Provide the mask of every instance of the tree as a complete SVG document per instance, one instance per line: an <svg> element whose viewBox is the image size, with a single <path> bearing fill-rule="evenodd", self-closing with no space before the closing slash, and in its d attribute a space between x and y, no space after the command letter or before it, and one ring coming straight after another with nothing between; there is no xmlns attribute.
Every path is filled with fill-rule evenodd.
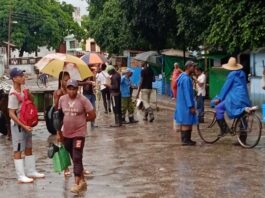
<svg viewBox="0 0 265 198"><path fill-rule="evenodd" d="M143 39L147 44L144 49L147 50L154 49L159 50L167 47L171 45L170 39L173 36L177 36L172 32L175 28L177 24L174 4L174 0L151 0L153 1L145 0L133 0L129 3L125 0L120 0L122 8L126 18L128 26L130 27L130 30L135 38Z"/></svg>
<svg viewBox="0 0 265 198"><path fill-rule="evenodd" d="M118 53L126 48L147 50L154 49L162 49L166 46L170 46L169 43L168 35L172 34L170 30L174 28L175 16L175 11L171 4L173 1L168 2L168 0L142 1L138 1L134 0L129 2L124 0L98 0L100 1L90 0L89 3L89 16L85 19L84 23L90 37L93 37L103 50L106 50L110 53Z"/></svg>
<svg viewBox="0 0 265 198"><path fill-rule="evenodd" d="M265 1L259 0L250 1L248 0L241 0L236 2L231 0L160 0L131 0L128 4L128 0L90 0L89 15L85 26L88 30L89 36L94 37L99 44L102 45L104 50L110 50L110 52L118 52L125 48L136 48L146 50L154 49L158 50L168 48L197 49L201 44L213 50L221 48L230 53L237 53L246 49L251 49L263 46L265 42Z"/></svg>
<svg viewBox="0 0 265 198"><path fill-rule="evenodd" d="M187 49L185 48L193 49L197 50L199 45L203 45L205 42L205 33L207 29L210 22L210 17L209 19L208 13L211 11L213 4L214 1L208 0L207 1L203 0L178 0L175 6L176 10L176 17L178 22L177 25L176 32L177 30L177 35L181 38L181 42L180 42L176 45L181 46L182 46L182 49Z"/></svg>
<svg viewBox="0 0 265 198"><path fill-rule="evenodd" d="M0 8L0 19L2 23L7 27L9 13L12 11L11 14L13 20L17 21L17 24L12 26L11 39L12 41L20 51L19 57L23 56L24 51L30 53L38 51L38 47L42 46L46 46L50 48L56 49L63 40L65 36L71 34L75 34L78 39L80 39L84 33L77 23L73 21L73 19L70 12L74 9L71 5L65 4L61 4L55 0L47 0L49 1L41 0L11 0L0 0L1 7ZM7 28L0 29L0 40L7 40Z"/></svg>
<svg viewBox="0 0 265 198"><path fill-rule="evenodd" d="M232 54L237 54L241 51L248 49L253 49L259 47L264 46L265 40L265 2L262 0L257 0L253 1L243 0L238 1L228 0L225 1L219 0L215 5L210 13L209 18L211 18L210 24L209 24L207 40L208 45L216 47L220 47L224 50Z"/></svg>
<svg viewBox="0 0 265 198"><path fill-rule="evenodd" d="M127 48L133 43L131 34L129 28L126 23L124 17L123 11L121 9L120 5L119 0L109 0L107 1L91 1L89 8L89 16L84 18L83 24L85 28L86 28L88 32L88 36L94 38L99 45L100 45L101 49L107 51L111 54L117 54L121 53L123 49Z"/></svg>

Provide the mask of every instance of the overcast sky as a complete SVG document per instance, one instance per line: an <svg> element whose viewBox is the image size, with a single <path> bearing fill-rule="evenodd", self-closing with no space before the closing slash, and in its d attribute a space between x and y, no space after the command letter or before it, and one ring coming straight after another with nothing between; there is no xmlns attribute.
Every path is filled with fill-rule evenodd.
<svg viewBox="0 0 265 198"><path fill-rule="evenodd" d="M65 1L64 2L71 4L76 7L80 7L81 11L81 15L88 15L87 9L88 5L86 0L60 0L61 2Z"/></svg>

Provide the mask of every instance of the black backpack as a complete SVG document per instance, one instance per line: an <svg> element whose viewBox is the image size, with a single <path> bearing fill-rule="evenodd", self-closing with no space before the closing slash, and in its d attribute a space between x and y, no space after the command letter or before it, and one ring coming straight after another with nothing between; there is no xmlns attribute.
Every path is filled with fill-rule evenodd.
<svg viewBox="0 0 265 198"><path fill-rule="evenodd" d="M7 122L8 122L6 118L6 117L2 111L0 111L0 133L4 134L2 135L7 135L7 131L8 133L7 128Z"/></svg>
<svg viewBox="0 0 265 198"><path fill-rule="evenodd" d="M56 130L54 127L53 122L53 115L55 111L55 110L54 106L51 105L49 106L45 109L44 116L44 118L46 123L46 127L49 132L54 135L55 135L57 131Z"/></svg>

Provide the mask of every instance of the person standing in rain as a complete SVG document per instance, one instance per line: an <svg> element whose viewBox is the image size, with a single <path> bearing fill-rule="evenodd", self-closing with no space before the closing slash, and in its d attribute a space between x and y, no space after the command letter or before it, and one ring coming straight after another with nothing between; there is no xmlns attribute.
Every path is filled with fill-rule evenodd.
<svg viewBox="0 0 265 198"><path fill-rule="evenodd" d="M94 88L96 84L94 78L94 76L90 77L89 77L83 80L84 81L80 81L77 83L81 86L83 86L83 94L90 102L94 108L95 110L96 108L96 95L94 93ZM91 129L93 129L98 126L95 126L95 121L91 121Z"/></svg>
<svg viewBox="0 0 265 198"><path fill-rule="evenodd" d="M106 115L109 112L111 112L111 107L110 92L109 88L110 82L110 77L107 71L106 70L106 64L102 64L101 67L101 72L97 74L96 78L98 83L100 84L100 88L103 100L103 103Z"/></svg>
<svg viewBox="0 0 265 198"><path fill-rule="evenodd" d="M142 62L142 67L140 83L138 88L138 92L137 93L136 98L139 98L140 91L141 93L141 97L145 109L144 116L143 120L146 121L148 120L148 114L149 116L149 122L153 122L154 118L154 115L153 110L150 104L150 100L152 91L152 84L154 80L154 74L152 70L147 64L146 62Z"/></svg>
<svg viewBox="0 0 265 198"><path fill-rule="evenodd" d="M23 86L25 82L24 70L21 70L15 67L16 68L11 69L10 74L10 78L12 79L13 85L10 91L8 98L8 105L9 115L11 119L11 126L12 142L14 154L14 160L15 168L17 176L18 183L29 183L33 182L33 178L44 178L45 175L36 171L35 162L35 156L33 155L32 142L32 134L33 128L22 123L19 119L19 115L21 110L21 106L22 102L21 103L15 93L19 95L23 98L25 97L23 91ZM33 100L33 96L28 92L30 100ZM22 158L22 151L25 155L25 159Z"/></svg>
<svg viewBox="0 0 265 198"><path fill-rule="evenodd" d="M132 84L130 80L130 78L132 75L132 70L128 69L123 73L121 80L120 91L121 89L121 99L122 117L122 123L127 123L126 120L126 113L128 110L129 118L129 123L137 123L138 121L134 119L134 105L132 101Z"/></svg>
<svg viewBox="0 0 265 198"><path fill-rule="evenodd" d="M195 103L193 93L193 86L191 77L194 72L195 68L195 64L191 61L187 61L185 65L185 72L182 73L177 80L177 88L178 90L176 103L175 118L176 123L179 125L181 134L181 139L182 145L195 145L196 143L195 141L191 140L192 126L193 125L197 123L197 118L196 114Z"/></svg>
<svg viewBox="0 0 265 198"><path fill-rule="evenodd" d="M199 118L199 122L203 122L203 118L199 116L204 112L204 101L206 94L206 75L205 75L200 67L196 67L195 72L197 78L196 81L196 87L197 95L196 99L197 103L197 109Z"/></svg>
<svg viewBox="0 0 265 198"><path fill-rule="evenodd" d="M121 78L120 74L116 71L114 67L109 70L109 74L111 75L111 83L110 85L106 84L104 85L107 86L109 88L111 96L111 98L113 102L113 108L115 119L115 125L110 125L114 127L118 127L122 126L122 121L121 104L121 97L120 88Z"/></svg>
<svg viewBox="0 0 265 198"><path fill-rule="evenodd" d="M60 97L66 94L67 94L67 88L66 86L67 82L70 78L70 74L66 71L62 71L59 73L58 84L58 89L54 91L53 96L54 109L57 110L58 110L59 101ZM66 177L71 176L71 173L68 167L64 169L64 176ZM57 140L62 136L62 131L58 131L56 132Z"/></svg>
<svg viewBox="0 0 265 198"><path fill-rule="evenodd" d="M172 99L176 99L177 91L177 85L176 81L179 76L182 72L179 67L179 65L176 61L176 63L174 63L174 68L171 78L171 87L172 95Z"/></svg>

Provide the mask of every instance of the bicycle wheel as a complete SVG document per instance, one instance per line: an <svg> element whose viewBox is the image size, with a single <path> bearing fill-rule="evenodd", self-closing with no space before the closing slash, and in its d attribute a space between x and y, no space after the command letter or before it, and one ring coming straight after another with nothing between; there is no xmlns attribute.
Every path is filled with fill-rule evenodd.
<svg viewBox="0 0 265 198"><path fill-rule="evenodd" d="M212 144L219 140L220 138L219 136L218 138L218 133L220 130L218 124L216 123L215 112L213 111L206 111L199 116L199 121L201 121L197 124L197 128L199 135L204 142L207 143Z"/></svg>
<svg viewBox="0 0 265 198"><path fill-rule="evenodd" d="M44 88L45 87L44 84L43 84L41 79L39 78L37 78L37 84L39 88Z"/></svg>
<svg viewBox="0 0 265 198"><path fill-rule="evenodd" d="M49 78L48 75L46 75L45 80L45 85L43 86L48 87Z"/></svg>
<svg viewBox="0 0 265 198"><path fill-rule="evenodd" d="M235 126L235 130L237 135L238 142L240 143L242 147L247 148L252 148L256 146L259 142L261 137L262 127L262 125L259 117L254 113L249 113L251 114L246 114L242 116L242 117L238 119Z"/></svg>

